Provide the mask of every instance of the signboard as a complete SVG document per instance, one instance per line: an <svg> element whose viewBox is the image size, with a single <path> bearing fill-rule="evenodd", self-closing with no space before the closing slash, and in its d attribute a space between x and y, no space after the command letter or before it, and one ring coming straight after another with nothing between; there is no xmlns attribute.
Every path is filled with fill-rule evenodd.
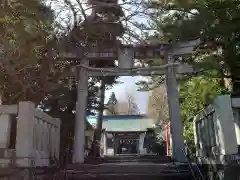
<svg viewBox="0 0 240 180"><path fill-rule="evenodd" d="M168 46L169 45L161 44L160 45L148 46L139 46L134 48L134 57L137 59L151 59L158 58L164 56L164 54Z"/></svg>
<svg viewBox="0 0 240 180"><path fill-rule="evenodd" d="M90 59L90 60L93 59L111 59L116 60L117 58L117 49L112 48L100 49L96 48L92 48L90 49L89 50L87 54L86 52L86 57Z"/></svg>
<svg viewBox="0 0 240 180"><path fill-rule="evenodd" d="M134 60L133 62L134 56L134 49L132 48L121 48L120 50L119 48L118 55L118 67L124 69L129 69L133 68L134 64Z"/></svg>

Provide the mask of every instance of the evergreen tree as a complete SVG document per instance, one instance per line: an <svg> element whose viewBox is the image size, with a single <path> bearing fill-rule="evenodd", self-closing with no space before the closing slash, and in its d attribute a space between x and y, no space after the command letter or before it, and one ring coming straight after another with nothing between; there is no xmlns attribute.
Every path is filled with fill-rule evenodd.
<svg viewBox="0 0 240 180"><path fill-rule="evenodd" d="M107 104L109 104L116 105L118 101L117 102L116 96L114 92L113 91L109 99Z"/></svg>
<svg viewBox="0 0 240 180"><path fill-rule="evenodd" d="M117 113L117 109L118 101L114 92L113 91L107 103L107 114L110 115L116 115Z"/></svg>
<svg viewBox="0 0 240 180"><path fill-rule="evenodd" d="M49 74L53 75L51 69L56 59L47 57L48 51L55 44L54 21L54 14L49 7L46 6L42 1L36 0L23 0L21 1L1 1L0 6L0 18L1 16L0 25L0 59L1 63L0 72L0 86L1 96L3 104L13 104L25 100L37 103L44 98L45 94L51 90L53 86L53 82Z"/></svg>

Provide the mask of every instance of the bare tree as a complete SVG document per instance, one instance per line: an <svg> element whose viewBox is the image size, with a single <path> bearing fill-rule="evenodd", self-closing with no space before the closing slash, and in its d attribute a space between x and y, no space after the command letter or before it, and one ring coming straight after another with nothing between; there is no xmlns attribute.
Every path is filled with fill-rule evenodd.
<svg viewBox="0 0 240 180"><path fill-rule="evenodd" d="M140 113L140 111L136 102L135 98L132 94L128 93L126 93L126 99L125 101L121 101L118 103L118 107L117 108L118 114L125 115L135 115Z"/></svg>
<svg viewBox="0 0 240 180"><path fill-rule="evenodd" d="M167 94L165 84L163 84L155 88L150 92L149 98L148 109L148 113L147 111L148 116L156 120L155 123L161 125L165 124L169 120L168 115L168 109Z"/></svg>

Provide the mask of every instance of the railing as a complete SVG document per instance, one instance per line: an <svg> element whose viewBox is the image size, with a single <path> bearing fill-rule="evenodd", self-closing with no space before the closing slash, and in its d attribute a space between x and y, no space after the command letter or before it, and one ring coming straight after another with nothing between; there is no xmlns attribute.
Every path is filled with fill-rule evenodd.
<svg viewBox="0 0 240 180"><path fill-rule="evenodd" d="M189 147L188 146L186 142L185 144L185 148L187 149L182 149L184 155L187 160L189 168L195 180L198 180L200 178L201 180L205 180L205 179L197 163L196 164L197 174L198 174L197 176L194 170L194 168L192 164L191 160L188 155L188 154L190 151Z"/></svg>
<svg viewBox="0 0 240 180"><path fill-rule="evenodd" d="M48 166L49 164L49 156L53 159L58 159L59 155L60 134L60 120L58 119L53 118L45 113L39 110L40 109L35 109L34 116L33 131L33 135L32 139L33 145L32 143L36 156L35 161L36 165L41 166Z"/></svg>
<svg viewBox="0 0 240 180"><path fill-rule="evenodd" d="M211 164L226 164L225 156L233 155L238 153L238 146L240 142L239 134L240 130L238 114L235 110L240 106L240 98L233 98L229 95L222 95L220 96L216 96L213 102L207 107L196 115L193 120L194 130L194 135L196 151L196 155L199 163L204 164L209 164L211 161Z"/></svg>
<svg viewBox="0 0 240 180"><path fill-rule="evenodd" d="M49 166L52 159L59 159L60 130L60 119L53 118L35 107L34 103L28 102L20 102L19 104L13 105L4 105L0 106L0 165L5 166L13 165L23 167ZM11 126L14 121L16 122L15 126Z"/></svg>

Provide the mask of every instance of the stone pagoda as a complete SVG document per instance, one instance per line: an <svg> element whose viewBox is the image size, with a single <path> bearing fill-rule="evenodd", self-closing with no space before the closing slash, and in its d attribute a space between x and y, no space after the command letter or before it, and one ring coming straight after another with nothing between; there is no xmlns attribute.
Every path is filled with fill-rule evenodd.
<svg viewBox="0 0 240 180"><path fill-rule="evenodd" d="M87 16L84 22L79 25L73 29L70 36L71 42L76 43L81 47L84 43L84 52L81 54L87 53L90 61L90 65L94 65L101 60L110 60L114 62L113 55L106 58L106 53L110 53L117 57L117 50L120 43L118 37L122 36L124 32L124 28L120 20L120 19L124 14L122 9L118 3L118 0L89 0L88 3L92 7L92 11L91 15ZM72 50L72 46L68 47ZM105 55L100 55L104 53Z"/></svg>

